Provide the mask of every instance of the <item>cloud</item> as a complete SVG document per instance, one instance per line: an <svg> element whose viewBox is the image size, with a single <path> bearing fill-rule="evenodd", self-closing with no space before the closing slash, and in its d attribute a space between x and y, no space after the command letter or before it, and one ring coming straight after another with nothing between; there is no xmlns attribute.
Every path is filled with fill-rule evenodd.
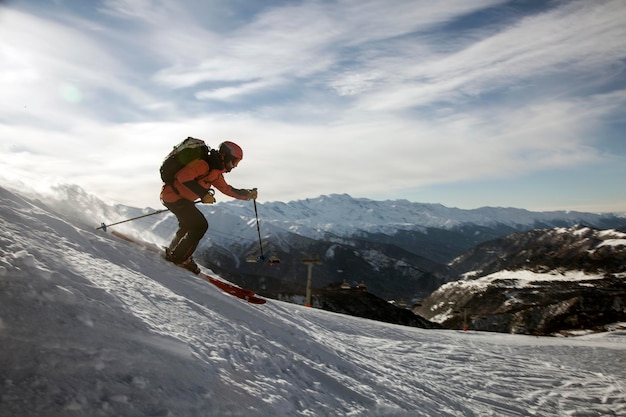
<svg viewBox="0 0 626 417"><path fill-rule="evenodd" d="M626 91L622 88L626 10L619 1L553 3L533 13L510 9L518 6L502 1L397 2L357 1L278 3L268 5L213 2L154 2L135 0L104 1L99 9L86 16L62 7L30 11L9 8L4 12L0 36L10 41L0 49L0 85L4 99L0 104L0 132L3 169L49 179L76 183L99 195L129 204L157 206L160 184L158 166L174 144L189 136L201 137L214 147L224 140L233 140L244 147L245 161L227 177L235 187L259 187L263 200L282 200L345 192L360 196L400 195L405 191L445 184L520 177L550 169L569 169L606 162L606 152L596 145L607 138L599 134L623 115ZM506 7L507 19L489 19Z"/></svg>
<svg viewBox="0 0 626 417"><path fill-rule="evenodd" d="M620 1L599 3L574 2L536 16L525 17L512 26L501 27L498 31L477 41L458 51L433 55L417 62L412 55L405 55L390 61L383 61L372 69L379 73L394 74L387 82L379 83L372 93L363 95L360 105L369 110L395 110L444 101L453 102L471 100L495 90L516 91L520 85L524 88L543 87L542 79L567 76L577 78L589 83L595 83L596 74L620 64L626 54L626 44L620 40L626 38L626 9Z"/></svg>
<svg viewBox="0 0 626 417"><path fill-rule="evenodd" d="M211 90L198 91L195 95L196 98L200 100L206 100L210 99L228 101L232 99L236 99L250 92L257 92L271 88L279 82L278 80L265 80L261 81L256 81L241 83L232 87L222 87Z"/></svg>
<svg viewBox="0 0 626 417"><path fill-rule="evenodd" d="M270 79L269 83L275 84L278 79L286 83L290 80L319 75L344 65L344 54L359 55L369 43L380 42L435 25L461 15L500 2L494 1L470 2L448 2L445 7L430 7L412 2L393 2L385 4L375 1L344 1L335 3L304 2L297 5L270 8L257 16L249 23L220 37L215 33L205 37L206 49L204 53L188 56L184 62L161 70L155 75L155 80L171 87L180 88L193 86L208 82L242 82L242 88L226 86L228 99L235 94L249 94L255 91L255 87L263 88L267 83L250 81ZM380 19L381 14L388 18Z"/></svg>
<svg viewBox="0 0 626 417"><path fill-rule="evenodd" d="M149 91L136 87L131 77L133 71L121 61L112 45L103 34L102 26L90 24L77 17L53 14L45 18L19 11L8 9L3 11L3 23L0 27L0 37L8 41L0 52L2 63L0 70L0 88L3 92L3 99L0 103L0 112L10 124L36 125L55 130L69 129L90 119L107 118L118 118L126 110L124 117L130 119L138 113L137 108L149 108L155 101Z"/></svg>

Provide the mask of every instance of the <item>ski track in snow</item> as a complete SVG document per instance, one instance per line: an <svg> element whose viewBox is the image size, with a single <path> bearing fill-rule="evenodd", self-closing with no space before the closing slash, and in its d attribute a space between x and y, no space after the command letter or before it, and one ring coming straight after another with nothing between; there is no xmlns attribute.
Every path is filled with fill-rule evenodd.
<svg viewBox="0 0 626 417"><path fill-rule="evenodd" d="M248 304L175 267L153 254L90 228L77 225L37 203L32 203L0 188L0 416L321 416L626 416L626 334L618 332L567 339L484 333L416 329L359 319L271 300L261 306Z"/></svg>

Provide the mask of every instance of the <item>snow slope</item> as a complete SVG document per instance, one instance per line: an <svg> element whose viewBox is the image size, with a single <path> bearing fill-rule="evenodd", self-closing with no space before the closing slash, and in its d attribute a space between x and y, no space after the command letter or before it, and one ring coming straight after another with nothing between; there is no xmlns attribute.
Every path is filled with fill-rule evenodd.
<svg viewBox="0 0 626 417"><path fill-rule="evenodd" d="M47 204L44 200L28 199L0 188L0 416L497 416L626 416L626 331L567 339L416 329L369 321L270 300L263 307L247 304L151 254L79 222L74 201L68 201L66 207Z"/></svg>

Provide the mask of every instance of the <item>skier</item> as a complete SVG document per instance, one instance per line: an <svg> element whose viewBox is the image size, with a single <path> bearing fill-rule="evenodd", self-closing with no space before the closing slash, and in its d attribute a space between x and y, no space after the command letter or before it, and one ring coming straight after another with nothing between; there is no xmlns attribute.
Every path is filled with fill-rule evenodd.
<svg viewBox="0 0 626 417"><path fill-rule="evenodd" d="M202 213L195 205L194 201L200 199L202 203L211 204L215 202L213 186L224 194L237 199L244 200L257 199L257 189L237 189L227 184L223 175L236 167L243 157L243 150L236 144L228 140L219 145L219 150L211 149L208 160L197 159L189 163L176 173L174 183L170 185L164 184L161 191L161 201L178 219L179 227L170 245L166 250L166 259L197 274L201 271L191 256L208 229L208 222Z"/></svg>

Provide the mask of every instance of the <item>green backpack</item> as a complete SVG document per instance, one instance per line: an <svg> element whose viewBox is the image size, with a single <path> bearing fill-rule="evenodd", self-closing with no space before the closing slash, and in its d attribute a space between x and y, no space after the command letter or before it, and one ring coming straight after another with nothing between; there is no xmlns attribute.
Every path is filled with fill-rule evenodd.
<svg viewBox="0 0 626 417"><path fill-rule="evenodd" d="M183 168L192 161L200 159L208 161L210 151L210 147L202 140L190 137L189 137L174 147L173 149L164 160L160 168L161 179L166 184L173 185L175 179L175 175Z"/></svg>

